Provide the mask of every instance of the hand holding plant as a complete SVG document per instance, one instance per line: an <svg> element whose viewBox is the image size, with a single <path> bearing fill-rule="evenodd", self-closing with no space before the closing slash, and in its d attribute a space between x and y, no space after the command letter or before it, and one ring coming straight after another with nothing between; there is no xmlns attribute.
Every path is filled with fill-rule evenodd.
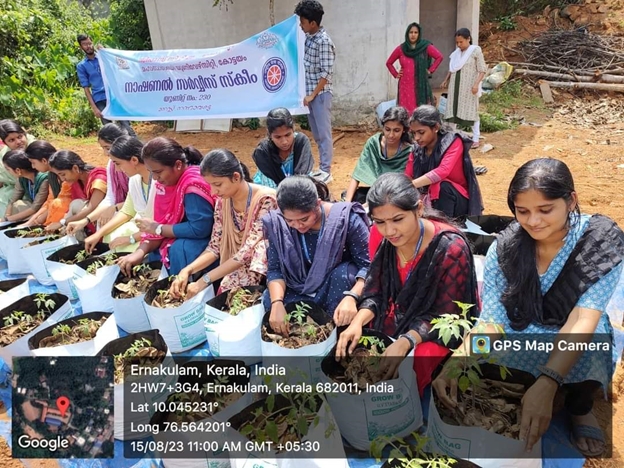
<svg viewBox="0 0 624 468"><path fill-rule="evenodd" d="M75 236L77 232L82 230L86 227L88 223L86 219L81 219L83 220L75 221L68 223L66 229L67 235L71 236Z"/></svg>
<svg viewBox="0 0 624 468"><path fill-rule="evenodd" d="M84 244L85 242L85 249L88 254L91 254L101 239L101 235L97 232L96 232L85 239ZM111 246L108 247L112 248Z"/></svg>
<svg viewBox="0 0 624 468"><path fill-rule="evenodd" d="M336 348L336 361L340 361L344 357L353 353L362 335L362 325L356 320L351 322L348 328L341 333Z"/></svg>
<svg viewBox="0 0 624 468"><path fill-rule="evenodd" d="M186 289L186 295L185 297L183 293L181 296L184 296L187 300L195 296L205 289L206 285L203 281L201 282L195 282L188 284L187 288Z"/></svg>
<svg viewBox="0 0 624 468"><path fill-rule="evenodd" d="M284 304L284 303L280 301L272 304L271 311L269 319L269 323L271 328L274 332L283 336L288 336L290 332L289 318L287 315Z"/></svg>
<svg viewBox="0 0 624 468"><path fill-rule="evenodd" d="M382 380L390 380L398 377L398 368L408 354L410 345L409 343L404 343L405 339L401 340L397 340L387 347L382 356L381 363L380 362L381 367L385 372Z"/></svg>
<svg viewBox="0 0 624 468"><path fill-rule="evenodd" d="M187 268L183 268L178 274L176 279L172 283L169 291L172 296L177 298L183 296L187 290L188 282L190 274L189 270Z"/></svg>
<svg viewBox="0 0 624 468"><path fill-rule="evenodd" d="M544 377L537 379L535 383L527 390L522 399L522 404L520 434L520 440L526 441L526 450L531 451L533 447L539 440L549 427L552 417L554 397L559 386L552 380Z"/></svg>
<svg viewBox="0 0 624 468"><path fill-rule="evenodd" d="M350 296L345 296L340 302L337 307L334 313L334 321L337 326L344 326L349 325L358 312L357 304L354 298Z"/></svg>

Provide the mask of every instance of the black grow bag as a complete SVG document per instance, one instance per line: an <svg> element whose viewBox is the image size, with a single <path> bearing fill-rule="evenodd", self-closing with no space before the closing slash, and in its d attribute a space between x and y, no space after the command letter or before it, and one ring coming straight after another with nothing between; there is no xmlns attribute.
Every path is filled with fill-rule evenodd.
<svg viewBox="0 0 624 468"><path fill-rule="evenodd" d="M12 222L5 225L1 226L0 227L0 231L2 231L15 228L16 227L23 223L24 222Z"/></svg>
<svg viewBox="0 0 624 468"><path fill-rule="evenodd" d="M76 266L86 271L90 266L98 261L104 262L104 255L98 255L96 256L91 256L85 260L80 262L76 263ZM117 259L130 254L128 252L124 252L118 253L109 253ZM108 255L110 254L105 254Z"/></svg>
<svg viewBox="0 0 624 468"><path fill-rule="evenodd" d="M228 312L229 310L226 306L227 298L229 291L226 291L222 293L207 301L207 305L221 311ZM266 290L266 286L245 286L236 289L243 289L253 293L257 291L262 293ZM262 295L261 295L253 305L256 305L262 302Z"/></svg>
<svg viewBox="0 0 624 468"><path fill-rule="evenodd" d="M19 286L21 285L29 279L26 278L21 278L23 279L19 279L0 281L0 291L3 292L7 292L14 288Z"/></svg>
<svg viewBox="0 0 624 468"><path fill-rule="evenodd" d="M164 339L157 328L156 329L135 333L113 340L105 345L97 354L99 356L113 356L124 352L133 344L135 340L145 338L150 341L150 345L160 351L166 352L169 351Z"/></svg>
<svg viewBox="0 0 624 468"><path fill-rule="evenodd" d="M74 260L77 253L82 250L85 250L85 246L84 242L80 242L80 243L68 246L62 248L50 255L46 260L59 263L61 260L66 261L71 261L70 265L76 263ZM108 244L104 243L98 243L93 250L90 256L95 256L103 254L110 250Z"/></svg>
<svg viewBox="0 0 624 468"><path fill-rule="evenodd" d="M111 294L114 299L118 298L121 293L115 286L115 285L127 283L131 279L122 272L120 272L114 282L112 289ZM162 261L154 261L146 263L152 270L162 270Z"/></svg>
<svg viewBox="0 0 624 468"><path fill-rule="evenodd" d="M7 229L4 233L6 237L13 239L18 238L18 232L23 231L32 231L35 229L45 229L45 226L41 225L35 225L37 226L32 226L21 228L15 228ZM41 232L43 233L37 235L36 237L46 237L52 234L45 231ZM34 237L29 237L30 239L34 239Z"/></svg>
<svg viewBox="0 0 624 468"><path fill-rule="evenodd" d="M148 289L145 295L144 299L147 305L152 305L153 300L157 297L159 290L169 290L172 284L175 280L175 276L171 276L159 280L152 284Z"/></svg>
<svg viewBox="0 0 624 468"><path fill-rule="evenodd" d="M336 361L335 357L337 345L335 345L326 357L322 360L321 365L322 372L327 376L333 380L339 374L345 370L340 363ZM376 337L383 341L384 345L387 347L391 345L393 341L389 336L381 332L371 329L364 328L362 332L362 336ZM370 344L358 343L355 349L362 348L370 349Z"/></svg>
<svg viewBox="0 0 624 468"><path fill-rule="evenodd" d="M307 311L307 315L311 317L319 326L325 325L333 320L319 305L312 301L307 301L298 301L289 303L285 305L285 311L289 314L295 310L297 305L303 303L310 306L312 308ZM266 328L269 333L275 333L271 327L269 322L270 314L270 310L264 314L262 323ZM272 342L271 340L263 340L265 341ZM293 317L291 317L291 322L292 324Z"/></svg>
<svg viewBox="0 0 624 468"><path fill-rule="evenodd" d="M496 234L504 230L514 219L512 216L486 215L482 215L480 216L469 216L467 219L480 226L483 231L489 234ZM465 234L469 242L470 247L474 255L486 255L489 248L496 238L494 235L489 236L465 232Z"/></svg>
<svg viewBox="0 0 624 468"><path fill-rule="evenodd" d="M39 345L42 339L52 335L52 332L54 328L60 325L67 325L71 327L79 325L79 321L85 319L98 320L104 317L111 317L113 314L109 312L91 312L66 319L56 323L38 332L30 337L28 341L29 350L39 349Z"/></svg>

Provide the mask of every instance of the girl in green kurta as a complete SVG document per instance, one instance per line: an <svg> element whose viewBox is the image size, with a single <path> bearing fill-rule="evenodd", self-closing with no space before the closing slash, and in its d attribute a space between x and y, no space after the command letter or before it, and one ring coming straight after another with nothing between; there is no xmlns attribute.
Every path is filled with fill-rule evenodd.
<svg viewBox="0 0 624 468"><path fill-rule="evenodd" d="M403 107L396 106L387 109L382 118L382 132L376 134L369 138L364 147L354 170L349 187L344 197L346 201L358 201L365 204L367 191L380 175L387 172L394 172L403 173L413 147L409 130L409 115ZM367 187L359 187L361 183Z"/></svg>
<svg viewBox="0 0 624 468"><path fill-rule="evenodd" d="M472 44L470 30L461 27L456 33L456 43L457 47L450 57L449 70L447 76L441 86L443 88L449 87L448 98L444 119L448 122L466 127L472 126L473 132L473 141L472 148L479 147L480 126L479 115L479 98L482 93L481 84L487 68L481 48Z"/></svg>
<svg viewBox="0 0 624 468"><path fill-rule="evenodd" d="M14 120L8 119L0 121L0 138L6 144L0 148L0 162L5 154L13 150L25 150L27 145L35 141L35 137L26 133L24 129ZM7 205L12 196L16 183L16 179L0 163L0 214L5 213Z"/></svg>
<svg viewBox="0 0 624 468"><path fill-rule="evenodd" d="M21 150L14 150L6 153L2 158L2 162L4 167L10 174L16 178L18 182L15 186L5 212L4 217L0 219L3 222L7 221L11 222L24 221L37 212L48 198L49 187L48 172L39 172L33 169L32 165L25 152Z"/></svg>

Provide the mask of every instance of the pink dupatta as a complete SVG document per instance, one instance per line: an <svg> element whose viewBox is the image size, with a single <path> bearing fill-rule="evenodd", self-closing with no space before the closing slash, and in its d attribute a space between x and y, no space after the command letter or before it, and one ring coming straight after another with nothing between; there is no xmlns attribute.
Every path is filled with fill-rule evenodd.
<svg viewBox="0 0 624 468"><path fill-rule="evenodd" d="M189 166L182 175L176 185L167 187L158 182L155 182L156 195L154 201L154 220L160 224L173 225L182 222L185 215L184 202L184 196L187 194L195 194L200 196L214 207L214 198L211 192L211 187L202 177L198 166ZM142 236L142 240L148 241L153 240L162 240L159 251L164 266L169 267L168 251L175 238L166 238L145 232Z"/></svg>

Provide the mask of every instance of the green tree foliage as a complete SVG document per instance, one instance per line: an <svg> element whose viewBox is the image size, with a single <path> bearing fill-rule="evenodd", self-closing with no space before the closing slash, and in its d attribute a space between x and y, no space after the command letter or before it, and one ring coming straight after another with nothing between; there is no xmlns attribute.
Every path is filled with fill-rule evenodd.
<svg viewBox="0 0 624 468"><path fill-rule="evenodd" d="M89 34L96 43L101 42L110 45L116 44L109 31L108 20L93 20L82 4L63 0L1 0L0 21L0 114L3 118L14 118L35 133L43 128L54 131L62 131L74 136L83 135L99 127L99 121L95 119L79 86L75 66L84 56L76 41L76 34L81 33Z"/></svg>
<svg viewBox="0 0 624 468"><path fill-rule="evenodd" d="M128 50L152 50L151 39L143 0L110 0L110 25L112 33L122 47Z"/></svg>

